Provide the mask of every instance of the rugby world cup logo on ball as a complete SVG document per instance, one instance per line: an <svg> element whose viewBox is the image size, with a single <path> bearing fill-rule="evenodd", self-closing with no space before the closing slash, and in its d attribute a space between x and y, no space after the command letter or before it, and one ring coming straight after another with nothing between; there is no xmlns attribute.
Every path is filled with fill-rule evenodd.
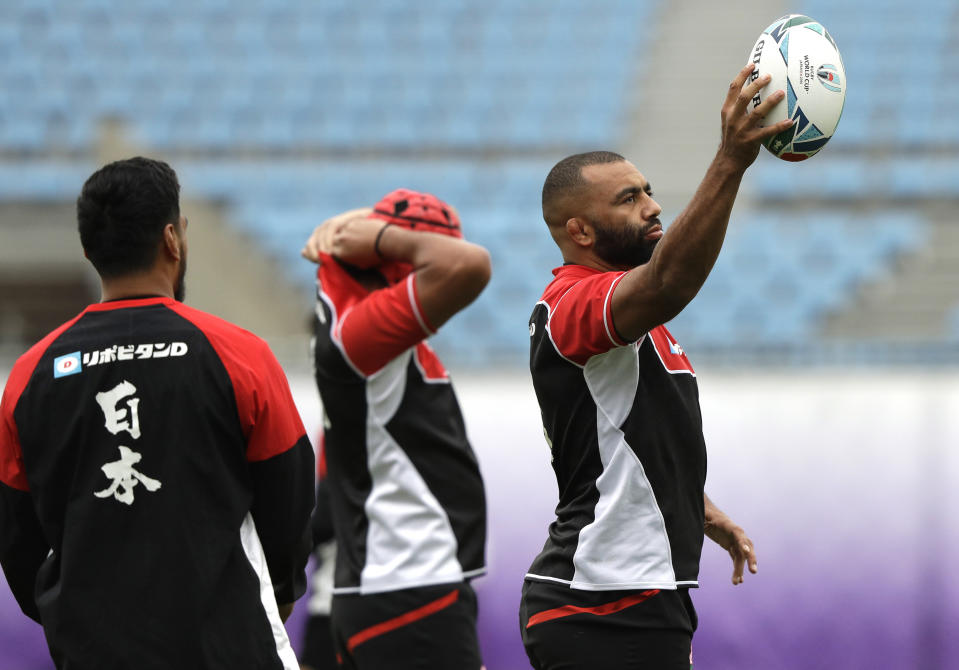
<svg viewBox="0 0 959 670"><path fill-rule="evenodd" d="M838 93L842 93L841 82L836 66L829 64L819 65L817 72L818 80L826 89Z"/></svg>
<svg viewBox="0 0 959 670"><path fill-rule="evenodd" d="M780 18L763 31L753 48L750 59L757 66L751 76L753 81L764 74L771 74L771 82L752 99L751 108L757 107L767 95L777 90L784 90L787 96L772 109L760 125L766 125L789 119L794 123L788 130L768 139L764 144L773 155L787 161L801 161L812 156L822 149L835 132L843 109L846 91L846 77L841 57L835 42L823 25L806 16L792 14Z"/></svg>

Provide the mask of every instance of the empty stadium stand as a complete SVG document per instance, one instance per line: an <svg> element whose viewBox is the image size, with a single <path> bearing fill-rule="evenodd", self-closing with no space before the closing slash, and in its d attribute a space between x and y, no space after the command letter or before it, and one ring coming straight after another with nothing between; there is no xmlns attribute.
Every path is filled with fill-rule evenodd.
<svg viewBox="0 0 959 670"><path fill-rule="evenodd" d="M180 174L185 197L219 203L237 233L258 243L299 295L311 292L313 270L298 254L304 235L323 219L344 209L368 203L397 186L430 190L459 207L467 236L490 249L495 269L491 285L473 307L449 323L436 345L467 364L514 364L526 357L526 319L552 268L561 261L545 230L538 207L542 179L555 160L574 151L621 146L637 102L660 91L634 91L651 41L636 39L637 26L653 26L670 7L656 0L487 0L270 2L208 0L117 3L110 0L6 0L0 11L0 141L0 206L5 202L69 202L98 161L99 136L104 119L122 123L136 147L169 158ZM952 40L959 18L952 0L921 0L906 7L892 0L839 3L811 0L796 9L823 20L840 45L851 84L840 128L821 156L800 165L763 160L751 174L754 203L737 208L723 255L692 307L670 326L681 340L715 352L742 340L778 350L807 348L831 316L848 308L865 285L884 276L931 239L926 201L952 202L959 198L959 128L951 111L959 100ZM943 305L941 338L958 338L954 305Z"/></svg>

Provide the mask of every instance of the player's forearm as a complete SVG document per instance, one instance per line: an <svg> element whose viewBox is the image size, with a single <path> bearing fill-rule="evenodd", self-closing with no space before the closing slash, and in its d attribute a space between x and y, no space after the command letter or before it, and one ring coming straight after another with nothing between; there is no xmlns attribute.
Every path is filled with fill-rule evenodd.
<svg viewBox="0 0 959 670"><path fill-rule="evenodd" d="M750 100L769 82L769 75L755 78L746 84L753 68L751 64L743 68L730 84L722 110L721 142L717 154L689 204L675 221L656 249L651 260L656 263L653 272L659 274L663 285L670 287L680 301L691 301L705 281L721 249L732 208L745 170L757 157L760 140L788 127L786 121L763 129L756 129L757 118L762 118L771 105L778 103L785 96L782 90L775 91L751 115L746 111Z"/></svg>
<svg viewBox="0 0 959 670"><path fill-rule="evenodd" d="M439 234L406 230L397 226L388 225L381 233L377 249L383 258L411 264L416 272L424 274L430 279L464 275L480 284L489 265L488 254L485 249L461 239Z"/></svg>
<svg viewBox="0 0 959 670"><path fill-rule="evenodd" d="M704 493L704 531L706 535L712 538L714 531L726 531L737 525L727 515L710 500L708 496Z"/></svg>
<svg viewBox="0 0 959 670"><path fill-rule="evenodd" d="M631 270L614 290L612 308L615 325L621 336L631 340L678 315L699 291L716 261L724 240L730 212L744 171L717 155L689 204L659 241L648 263Z"/></svg>
<svg viewBox="0 0 959 670"><path fill-rule="evenodd" d="M689 204L675 220L658 245L650 260L650 272L656 276L658 282L678 306L676 313L692 300L703 284L716 261L723 244L732 208L745 170L722 156L717 154Z"/></svg>
<svg viewBox="0 0 959 670"><path fill-rule="evenodd" d="M455 248L431 251L427 253L418 254L413 263L420 287L428 285L443 289L444 293L457 305L457 309L463 307L479 295L490 279L491 269L489 254L484 248L460 240Z"/></svg>

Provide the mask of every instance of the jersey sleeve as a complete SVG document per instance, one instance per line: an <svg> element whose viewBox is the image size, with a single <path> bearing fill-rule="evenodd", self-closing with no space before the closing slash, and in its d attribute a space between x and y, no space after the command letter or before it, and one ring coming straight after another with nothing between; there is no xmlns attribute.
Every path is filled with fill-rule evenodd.
<svg viewBox="0 0 959 670"><path fill-rule="evenodd" d="M236 373L234 382L241 422L247 432L247 459L250 463L253 491L252 515L265 555L277 602L282 605L293 602L306 592L305 566L311 549L309 519L314 506L314 455L293 400L284 372L266 345L259 341L246 361L252 364L248 374Z"/></svg>
<svg viewBox="0 0 959 670"><path fill-rule="evenodd" d="M7 582L22 611L35 621L40 622L39 610L34 595L38 573L50 549L44 536L34 508L31 493L15 489L0 481L0 564Z"/></svg>
<svg viewBox="0 0 959 670"><path fill-rule="evenodd" d="M18 429L13 415L14 409L25 384L24 380L19 379L19 374L16 369L11 374L0 402L0 481L9 487L23 491L29 490L23 461Z"/></svg>
<svg viewBox="0 0 959 670"><path fill-rule="evenodd" d="M608 272L589 276L577 281L562 294L550 311L548 327L554 345L562 356L583 366L590 357L630 343L621 338L614 327L611 308L613 291L626 272Z"/></svg>
<svg viewBox="0 0 959 670"><path fill-rule="evenodd" d="M363 375L371 375L403 352L435 333L435 329L429 323L424 316L416 288L415 273L411 273L404 281L372 292L357 303L342 316L335 335L339 340L348 359Z"/></svg>
<svg viewBox="0 0 959 670"><path fill-rule="evenodd" d="M251 512L267 562L277 603L281 605L292 603L306 592L306 564L312 547L310 521L314 503L314 458L311 446L305 435L291 449L268 459L250 464L253 487L253 500Z"/></svg>
<svg viewBox="0 0 959 670"><path fill-rule="evenodd" d="M33 595L38 572L49 550L49 546L44 537L33 504L25 471L18 429L14 416L14 410L29 378L30 371L23 366L15 366L9 378L0 403L0 562L7 582L22 611L31 618L39 622L39 611Z"/></svg>
<svg viewBox="0 0 959 670"><path fill-rule="evenodd" d="M34 373L48 347L64 332L75 324L82 315L82 313L50 333L32 347L16 361L8 377L0 404L0 482L16 490L25 491L29 490L20 440L20 432L15 419L14 412Z"/></svg>
<svg viewBox="0 0 959 670"><path fill-rule="evenodd" d="M245 374L238 372L233 378L241 422L247 437L247 461L254 462L268 459L294 447L301 439L306 440L306 433L291 394L285 374L266 344L261 342L251 353L257 365Z"/></svg>

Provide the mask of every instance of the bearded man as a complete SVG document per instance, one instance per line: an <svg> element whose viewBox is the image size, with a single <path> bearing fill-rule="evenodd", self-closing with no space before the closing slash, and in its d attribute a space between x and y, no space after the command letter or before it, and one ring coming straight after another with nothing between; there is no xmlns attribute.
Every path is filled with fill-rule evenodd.
<svg viewBox="0 0 959 670"><path fill-rule="evenodd" d="M663 324L677 315L698 292L718 256L741 179L756 157L762 139L786 129L788 121L761 128L758 123L783 94L776 92L749 114L747 104L768 81L768 75L745 86L754 66L744 67L731 84L722 111L722 142L695 196L666 233L658 217L661 212L646 177L619 154L601 151L569 156L552 168L542 189L543 216L564 260L533 310L529 323L531 342L530 368L559 489L559 501L547 542L526 576L520 610L521 637L535 669L690 668L691 640L698 621L688 590L696 586L704 533L728 551L734 562L733 583L741 583L744 565L756 572L756 557L751 540L705 496L706 459L696 377L686 353Z"/></svg>

